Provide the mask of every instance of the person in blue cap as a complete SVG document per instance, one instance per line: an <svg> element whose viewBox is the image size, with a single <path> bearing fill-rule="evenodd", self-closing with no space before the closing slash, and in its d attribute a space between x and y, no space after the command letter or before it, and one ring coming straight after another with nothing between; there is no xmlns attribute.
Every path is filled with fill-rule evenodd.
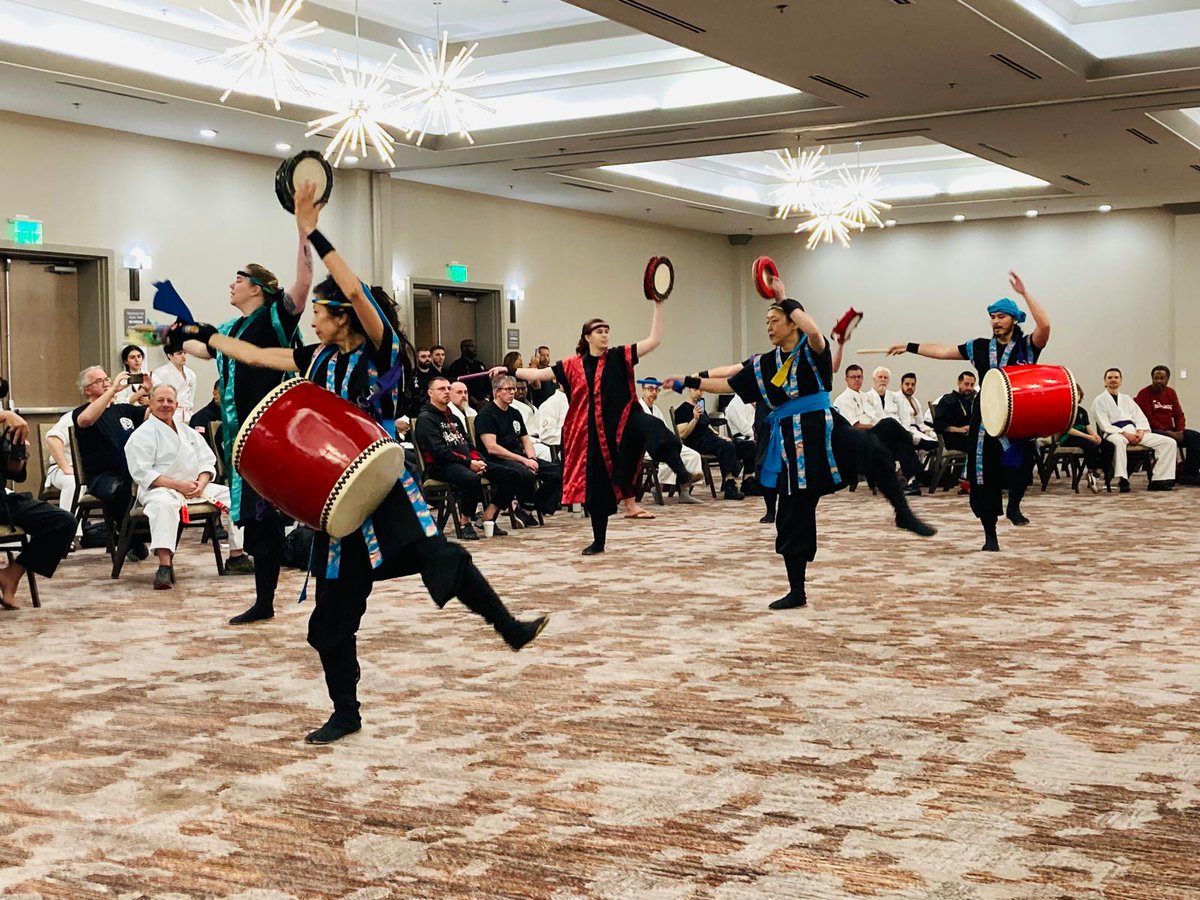
<svg viewBox="0 0 1200 900"><path fill-rule="evenodd" d="M970 500L972 511L982 524L985 535L982 551L999 551L996 525L1002 511L1017 527L1030 524L1019 507L1027 486L1031 483L1035 449L1035 440L1010 440L988 436L982 426L978 393L972 409L968 449L967 475L970 481ZM893 344L889 349L889 355L912 353L934 359L968 360L978 372L980 382L991 368L1036 363L1050 336L1050 321L1045 309L1028 293L1017 273L1009 272L1011 289L1023 298L1034 320L1034 329L1027 335L1021 328L1027 316L1012 299L1005 297L986 307L991 321L992 336L979 338L955 345L914 342ZM1007 510L1003 503L1003 490L1008 489Z"/></svg>

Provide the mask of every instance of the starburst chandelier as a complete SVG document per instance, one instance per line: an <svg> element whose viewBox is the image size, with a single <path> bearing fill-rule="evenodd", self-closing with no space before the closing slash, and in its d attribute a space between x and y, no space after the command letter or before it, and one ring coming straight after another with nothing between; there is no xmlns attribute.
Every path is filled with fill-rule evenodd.
<svg viewBox="0 0 1200 900"><path fill-rule="evenodd" d="M864 226L850 218L839 208L827 207L813 211L811 218L799 224L794 233L809 232L809 237L806 243L807 249L811 250L822 243L832 243L835 238L845 247L849 247L851 230L863 230Z"/></svg>
<svg viewBox="0 0 1200 900"><path fill-rule="evenodd" d="M354 68L347 68L335 51L345 105L339 111L308 123L307 138L336 125L338 129L323 154L333 167L337 168L347 151L366 157L370 148L375 150L381 162L390 167L394 166L393 150L396 142L379 122L379 114L397 101L388 93L387 83L392 71L393 56L371 76L361 66L361 59Z"/></svg>
<svg viewBox="0 0 1200 900"><path fill-rule="evenodd" d="M863 228L869 225L884 228L884 224L878 213L879 211L891 209L891 205L880 199L882 185L878 167L864 169L861 164L861 142L856 142L857 159L856 171L852 173L844 168L840 171L842 202L842 214Z"/></svg>
<svg viewBox="0 0 1200 900"><path fill-rule="evenodd" d="M881 184L878 168L864 169L861 164L861 142L855 142L860 155L853 171L847 166L837 169L840 185L819 177L830 171L820 156L825 149L823 145L814 151L798 151L794 158L788 150L775 151L780 164L779 168L767 167L770 173L782 178L784 183L769 195L778 203L775 218L787 220L793 213L808 214L809 218L799 224L794 233L808 233L807 248L811 250L821 244L829 244L836 240L844 247L849 247L852 232L865 230L867 226L885 226L877 212L892 208L880 198Z"/></svg>
<svg viewBox="0 0 1200 900"><path fill-rule="evenodd" d="M240 42L222 53L202 58L201 63L222 59L225 68L237 68L233 80L220 99L223 104L246 75L258 82L268 75L275 109L280 110L279 85L283 80L303 94L311 95L301 82L291 60L306 62L328 70L320 60L290 45L295 41L314 37L324 31L315 21L288 27L293 17L299 12L303 0L285 0L278 14L272 17L270 0L241 0L240 5L234 0L227 0L241 24L222 18L209 10L205 10L218 24L225 35Z"/></svg>
<svg viewBox="0 0 1200 900"><path fill-rule="evenodd" d="M469 143L475 143L466 125L466 112L473 109L494 113L493 108L464 93L464 89L477 83L485 77L485 73L478 72L468 76L464 73L473 61L473 54L478 46L477 42L462 49L448 62L448 32L443 30L437 54L432 53L426 46L419 46L419 56L401 38L397 41L407 53L418 72L400 71L399 79L412 86L405 94L401 95L402 111L413 112L412 122L405 135L409 138L419 132L416 145L421 146L426 134L435 127L443 133L457 133Z"/></svg>
<svg viewBox="0 0 1200 900"><path fill-rule="evenodd" d="M786 219L791 214L813 209L818 200L819 188L815 180L828 170L822 158L825 147L821 146L814 150L798 151L794 158L788 149L776 151L779 168L768 167L768 172L781 178L784 183L770 194L770 198L778 203L775 218Z"/></svg>

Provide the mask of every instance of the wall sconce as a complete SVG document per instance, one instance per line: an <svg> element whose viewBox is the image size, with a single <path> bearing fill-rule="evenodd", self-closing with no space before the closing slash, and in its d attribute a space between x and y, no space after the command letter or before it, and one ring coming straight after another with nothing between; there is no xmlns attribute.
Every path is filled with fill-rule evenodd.
<svg viewBox="0 0 1200 900"><path fill-rule="evenodd" d="M131 252L124 256L124 265L129 273L129 294L131 302L140 302L140 270L150 270L152 263L152 258L139 247L135 247Z"/></svg>
<svg viewBox="0 0 1200 900"><path fill-rule="evenodd" d="M509 324L516 324L517 320L517 302L525 300L525 294L524 289L517 285L510 285L507 289L506 293L509 304Z"/></svg>

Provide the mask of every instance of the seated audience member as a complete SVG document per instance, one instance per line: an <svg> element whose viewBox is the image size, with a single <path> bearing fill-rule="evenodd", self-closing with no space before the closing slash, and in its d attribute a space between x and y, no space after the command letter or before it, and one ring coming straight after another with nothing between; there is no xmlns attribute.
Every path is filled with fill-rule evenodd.
<svg viewBox="0 0 1200 900"><path fill-rule="evenodd" d="M192 415L187 424L191 427L207 434L209 425L213 422L221 423L220 392L220 384L219 380L213 384L211 400ZM216 442L220 447L221 433L219 426L216 432Z"/></svg>
<svg viewBox="0 0 1200 900"><path fill-rule="evenodd" d="M30 571L50 579L69 551L75 531L75 523L71 514L64 509L36 499L28 492L12 492L0 490L0 504L3 508L0 521L23 530L29 537L28 543L10 564L0 570L0 610L18 610L17 591L22 578ZM14 412L0 409L0 472L5 480L21 483L27 479L29 427L25 420Z"/></svg>
<svg viewBox="0 0 1200 900"><path fill-rule="evenodd" d="M153 385L167 384L175 388L178 400L176 412L176 423L187 425L192 416L196 395L197 376L193 370L186 365L187 353L181 348L168 343L163 347L167 362L153 370L151 377Z"/></svg>
<svg viewBox="0 0 1200 900"><path fill-rule="evenodd" d="M489 468L483 458L471 445L464 429L450 408L450 383L445 376L431 375L427 389L428 401L417 418L415 433L428 477L449 483L457 492L459 519L463 540L477 540L478 536L471 523L483 498L482 478ZM514 495L506 493L504 485L498 484L493 487L493 502L484 510L483 519L495 522L501 508L507 508ZM506 534L497 523L493 534L502 536Z"/></svg>
<svg viewBox="0 0 1200 900"><path fill-rule="evenodd" d="M470 405L478 410L487 398L489 389L489 379L482 377L463 380L465 376L486 372L488 367L478 358L476 342L472 339L465 339L460 342L460 357L452 363L445 374L454 381L462 380L467 386Z"/></svg>
<svg viewBox="0 0 1200 900"><path fill-rule="evenodd" d="M430 347L430 362L432 371L431 374L445 374L444 370L445 366L446 352L444 346L439 344L435 344Z"/></svg>
<svg viewBox="0 0 1200 900"><path fill-rule="evenodd" d="M1095 425L1091 423L1087 412L1082 404L1084 393L1081 386L1076 385L1077 408L1075 418L1070 429L1059 437L1059 444L1068 447L1076 447L1083 451L1089 489L1094 493L1099 493L1099 483L1103 478L1102 439L1097 432Z"/></svg>
<svg viewBox="0 0 1200 900"><path fill-rule="evenodd" d="M497 375L492 380L493 402L481 409L476 419L476 440L488 463L488 482L510 486L520 505L515 519L524 526L537 525L537 519L533 512L553 513L557 509L562 490L562 470L560 464L538 460L521 416L510 404L515 392L515 379L507 375Z"/></svg>
<svg viewBox="0 0 1200 900"><path fill-rule="evenodd" d="M914 481L920 469L920 463L909 435L896 416L883 414L883 410L890 402L890 408L898 414L898 405L890 396L887 386L890 380L890 371L883 367L876 370L874 382L881 386L869 391L861 391L864 376L861 366L851 364L844 372L846 388L833 402L833 406L855 429L869 431L883 444L899 464L910 493L920 493ZM889 397L881 396L880 389Z"/></svg>
<svg viewBox="0 0 1200 900"><path fill-rule="evenodd" d="M569 405L565 391L554 383L550 383L555 390L554 394L542 402L538 407L538 428L539 438L542 443L550 447L561 446L561 431Z"/></svg>
<svg viewBox="0 0 1200 900"><path fill-rule="evenodd" d="M145 364L145 354L143 349L136 345L126 345L121 352L121 359L124 372L130 376L130 380L125 382L125 386L117 394L114 402L121 404L127 403L141 406L145 406L148 401L148 392L150 385L145 383L145 379L148 374Z"/></svg>
<svg viewBox="0 0 1200 900"><path fill-rule="evenodd" d="M539 433L537 410L527 402L528 386L526 382L518 379L512 405L521 415L527 431L533 440L536 458L540 460L551 461L552 456L549 447L540 440Z"/></svg>
<svg viewBox="0 0 1200 900"><path fill-rule="evenodd" d="M462 381L453 381L450 386L450 410L459 420L464 432L468 434L468 420L476 417L477 412L469 403L468 386Z"/></svg>
<svg viewBox="0 0 1200 900"><path fill-rule="evenodd" d="M687 489L690 484L703 480L701 457L699 453L684 445L667 423L664 414L656 405L662 384L656 379L639 379L640 389L639 405L644 417L638 416L635 426L641 429L646 452L658 466L658 480L664 486L675 485L678 489L679 502L685 504L697 504L701 503ZM632 497L626 500L626 516L630 514Z"/></svg>
<svg viewBox="0 0 1200 900"><path fill-rule="evenodd" d="M553 397L557 389L556 381L550 380L544 382L540 382L533 385L530 390L530 402L539 409L545 401ZM549 368L552 364L552 357L548 346L542 345L537 348L531 362L534 367L540 369Z"/></svg>
<svg viewBox="0 0 1200 900"><path fill-rule="evenodd" d="M101 367L94 366L83 370L79 377L79 386L87 402L73 410L72 419L81 456L81 464L88 477L87 490L103 503L105 513L114 528L118 528L131 503L133 486L123 449L129 437L147 416L147 407L139 405L114 403L115 396L126 384L128 373L119 374L116 382L111 381ZM140 560L148 557L148 549L139 541L130 547L129 558Z"/></svg>
<svg viewBox="0 0 1200 900"><path fill-rule="evenodd" d="M151 548L158 558L159 566L154 578L154 590L172 589L175 580L173 561L182 509L185 505L211 503L222 509L222 520L229 537L230 555L224 572L229 575L253 574L253 563L242 551L242 530L229 519L230 492L226 486L212 483L216 468L216 460L209 443L193 429L177 424L175 389L169 385L157 385L152 388L149 407L150 414L125 442L124 451L130 473L138 488L138 501L149 521Z"/></svg>
<svg viewBox="0 0 1200 900"><path fill-rule="evenodd" d="M1117 479L1120 493L1129 493L1127 454L1129 445L1142 445L1154 451L1155 462L1150 485L1151 490L1173 490L1177 457L1177 444L1172 438L1152 432L1146 417L1133 398L1120 392L1122 373L1118 368L1110 368L1105 373L1104 380L1105 388L1094 401L1092 411L1098 430L1113 448L1113 476Z"/></svg>
<svg viewBox="0 0 1200 900"><path fill-rule="evenodd" d="M69 438L69 432L72 422L72 412L67 412L46 432L45 438L46 448L48 452L47 468L44 483L45 487L59 490L60 496L58 505L74 516L76 510L73 504L77 484L75 476L74 463L71 453ZM82 530L81 526L76 531L75 537L79 539Z"/></svg>
<svg viewBox="0 0 1200 900"><path fill-rule="evenodd" d="M887 367L879 366L873 372L873 388L862 392L864 407L869 410L876 423L887 417L899 421L899 402L897 392L889 390L891 372Z"/></svg>
<svg viewBox="0 0 1200 900"><path fill-rule="evenodd" d="M701 454L708 454L717 458L722 476L722 489L725 500L744 500L745 494L738 489L736 478L742 473L743 462L733 442L717 435L711 426L709 417L705 408L703 392L697 389L688 389L689 400L676 407L674 414L679 436L685 446ZM751 467L753 466L753 452L748 456Z"/></svg>
<svg viewBox="0 0 1200 900"><path fill-rule="evenodd" d="M899 421L909 434L916 449L926 451L934 451L937 446L936 432L926 423L924 418L926 411L916 396L917 376L910 372L902 375L900 395L897 399Z"/></svg>
<svg viewBox="0 0 1200 900"><path fill-rule="evenodd" d="M976 376L974 372L964 371L958 377L956 390L943 395L936 405L933 420L933 431L942 436L946 449L968 452L971 410L975 400Z"/></svg>
<svg viewBox="0 0 1200 900"><path fill-rule="evenodd" d="M411 414L416 416L424 405L428 396L427 390L430 379L435 373L433 368L430 347L417 347L416 370L413 374L412 387L413 400Z"/></svg>
<svg viewBox="0 0 1200 900"><path fill-rule="evenodd" d="M1177 394L1169 385L1171 373L1167 366L1159 365L1152 368L1150 385L1142 389L1135 397L1135 401L1144 413L1152 431L1170 438L1185 451L1178 473L1178 483L1189 485L1200 485L1200 432L1185 428L1186 418Z"/></svg>

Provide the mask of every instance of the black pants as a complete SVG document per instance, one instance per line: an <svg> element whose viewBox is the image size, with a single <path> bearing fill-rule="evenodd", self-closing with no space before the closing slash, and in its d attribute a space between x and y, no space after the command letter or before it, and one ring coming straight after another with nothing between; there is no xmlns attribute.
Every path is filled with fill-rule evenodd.
<svg viewBox="0 0 1200 900"><path fill-rule="evenodd" d="M557 509L562 490L562 467L560 463L537 460L537 472L515 461L490 456L486 474L490 483L504 485L510 499L514 495L524 509L539 509L545 512ZM501 504L493 496L493 501L505 508L508 502Z"/></svg>
<svg viewBox="0 0 1200 900"><path fill-rule="evenodd" d="M970 448L970 437L968 433L943 432L942 437L946 449L967 453Z"/></svg>
<svg viewBox="0 0 1200 900"><path fill-rule="evenodd" d="M1020 504L1031 481L1035 460L1035 442L1031 440L1014 441L1005 456L998 439L989 436L984 439L983 484L979 484L976 477L975 454L971 453L968 458L966 477L970 480L970 506L975 516L985 523L997 520L1003 511L1012 518L1020 512ZM1005 510L1003 494L1006 489L1008 493L1007 509Z"/></svg>
<svg viewBox="0 0 1200 900"><path fill-rule="evenodd" d="M284 519L275 509L268 509L260 518L239 523L243 526L243 549L254 558L255 568L256 599L255 605L261 608L272 609L283 559L285 538Z"/></svg>
<svg viewBox="0 0 1200 900"><path fill-rule="evenodd" d="M676 476L678 485L686 485L691 478L681 459L682 441L666 424L653 415L647 414L637 406L632 411L627 429L637 429L641 435L645 451L654 462L666 464Z"/></svg>
<svg viewBox="0 0 1200 900"><path fill-rule="evenodd" d="M720 437L710 432L706 432L699 436L689 437L685 442L688 447L700 453L717 457L723 479L738 477L741 472L741 463L737 450L732 441ZM749 458L753 460L753 452Z"/></svg>
<svg viewBox="0 0 1200 900"><path fill-rule="evenodd" d="M798 557L811 562L815 557L817 546L816 510L820 495L810 491L794 491L790 493L779 493L777 500L776 526L777 532L775 547L777 553L786 557Z"/></svg>
<svg viewBox="0 0 1200 900"><path fill-rule="evenodd" d="M427 470L429 477L451 484L455 490L459 511L468 518L473 518L478 507L482 500L482 488L481 477L470 469L467 464L457 463L431 465Z"/></svg>
<svg viewBox="0 0 1200 900"><path fill-rule="evenodd" d="M1105 468L1103 453L1104 442L1096 444L1079 437L1067 437L1061 441L1062 446L1079 448L1084 452L1084 464L1088 470L1100 470Z"/></svg>
<svg viewBox="0 0 1200 900"><path fill-rule="evenodd" d="M29 543L16 558L15 562L38 575L52 577L61 561L67 555L75 530L74 518L69 512L51 504L34 499L29 492L0 495L4 510L0 520L22 529L29 537Z"/></svg>
<svg viewBox="0 0 1200 900"><path fill-rule="evenodd" d="M114 530L119 529L132 500L132 478L126 473L104 473L93 477L88 486L89 492L102 501L104 511Z"/></svg>
<svg viewBox="0 0 1200 900"><path fill-rule="evenodd" d="M355 724L360 720L356 686L360 675L356 637L374 582L401 574L420 572L432 599L440 607L455 595L471 610L484 618L503 636L510 634L517 623L474 565L469 554L460 545L449 543L441 536L419 540L403 549L402 557L385 563L379 570L373 570L361 533L356 532L342 540L340 564L336 580L325 577L324 558L317 561L315 605L309 621L307 641L319 653L329 694L337 718L344 724Z"/></svg>
<svg viewBox="0 0 1200 900"><path fill-rule="evenodd" d="M1183 433L1183 440L1181 446L1185 452L1178 472L1181 477L1193 479L1200 477L1200 432L1186 428ZM1155 431L1156 434L1166 434L1165 432Z"/></svg>
<svg viewBox="0 0 1200 900"><path fill-rule="evenodd" d="M896 420L891 418L883 418L869 430L889 450L898 463L906 479L911 479L920 471L920 463L908 431Z"/></svg>

